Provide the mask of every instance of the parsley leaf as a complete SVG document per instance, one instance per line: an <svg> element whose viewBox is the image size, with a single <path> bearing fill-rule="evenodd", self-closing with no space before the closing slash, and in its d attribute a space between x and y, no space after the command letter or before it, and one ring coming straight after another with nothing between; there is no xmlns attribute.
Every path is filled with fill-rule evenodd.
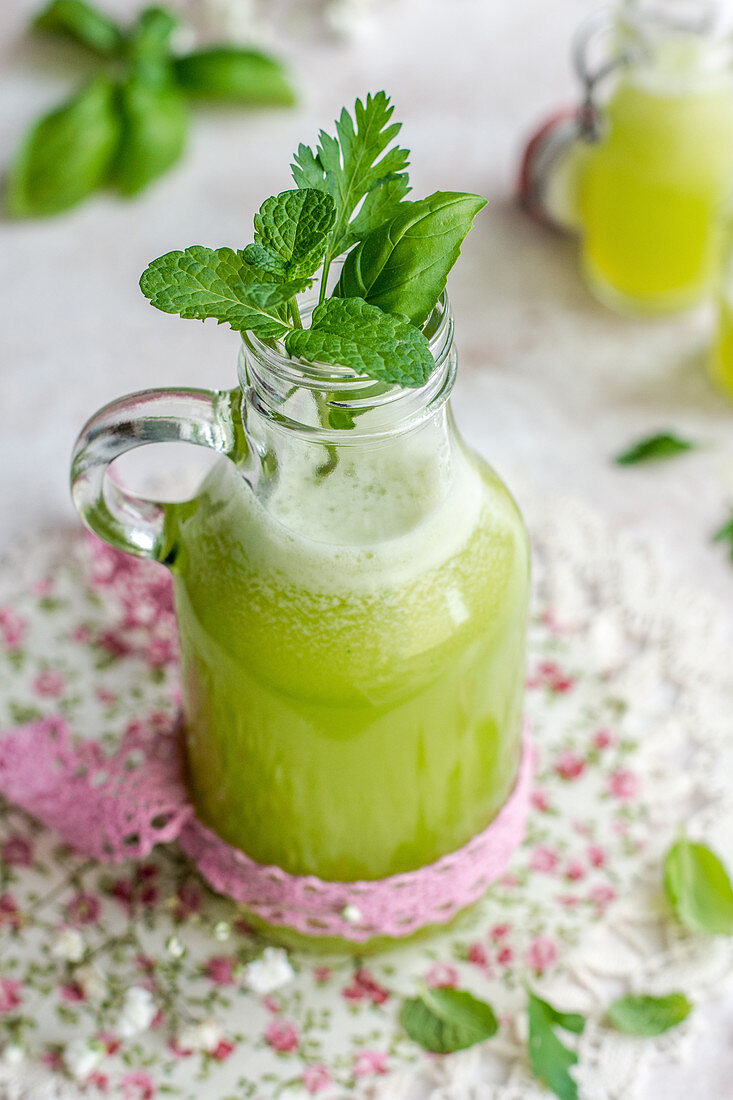
<svg viewBox="0 0 733 1100"><path fill-rule="evenodd" d="M173 69L177 83L188 95L211 100L230 102L253 106L291 106L295 101L295 95L286 71L279 61L257 51L232 47L217 47L191 53L173 60Z"/></svg>
<svg viewBox="0 0 733 1100"><path fill-rule="evenodd" d="M123 42L123 34L118 25L109 17L83 0L53 0L50 4L36 16L33 22L33 28L38 31L69 39L84 46L100 56L111 57L118 52Z"/></svg>
<svg viewBox="0 0 733 1100"><path fill-rule="evenodd" d="M559 1012L547 1002L529 992L529 1055L533 1074L562 1100L578 1100L577 1084L568 1071L578 1060L577 1054L563 1045L554 1032L555 1025L579 1035L584 1030L585 1020L580 1014Z"/></svg>
<svg viewBox="0 0 733 1100"><path fill-rule="evenodd" d="M695 444L672 433L662 432L641 440L614 458L617 465L630 465L649 461L666 460L695 448Z"/></svg>
<svg viewBox="0 0 733 1100"><path fill-rule="evenodd" d="M692 931L728 935L733 934L733 888L723 863L707 846L681 838L670 848L665 858L664 871L665 889L679 920Z"/></svg>
<svg viewBox="0 0 733 1100"><path fill-rule="evenodd" d="M140 281L141 290L156 308L188 318L200 319L215 318L219 324L228 323L234 330L249 330L261 338L280 337L288 327L279 314L279 308L308 284L303 280L287 284L274 284L261 280L261 274L247 264L241 253L228 248L212 249L195 245L181 251L173 251L153 261L144 272Z"/></svg>
<svg viewBox="0 0 733 1100"><path fill-rule="evenodd" d="M255 242L243 251L246 260L283 280L311 276L323 260L327 238L335 218L335 206L331 196L315 189L288 190L265 200L254 220L255 230Z"/></svg>
<svg viewBox="0 0 733 1100"><path fill-rule="evenodd" d="M404 1000L400 1015L400 1022L410 1038L425 1049L436 1053L445 1054L464 1049L491 1038L498 1030L497 1019L490 1005L476 998L470 992L446 988L426 988L416 998Z"/></svg>
<svg viewBox="0 0 733 1100"><path fill-rule="evenodd" d="M417 326L424 324L445 288L447 276L460 254L461 245L476 215L487 203L481 196L450 192L437 192L421 201L402 202L395 216L375 229L347 256L335 293L345 297L361 297L387 312L406 315Z"/></svg>
<svg viewBox="0 0 733 1100"><path fill-rule="evenodd" d="M425 336L406 319L387 314L359 298L351 299L329 298L314 310L310 329L300 329L288 332L284 342L290 356L352 369L359 375L409 387L418 387L426 382L435 364Z"/></svg>
<svg viewBox="0 0 733 1100"><path fill-rule="evenodd" d="M732 510L730 519L723 524L718 530L713 537L713 542L728 542L730 551L731 558L733 559L733 512Z"/></svg>
<svg viewBox="0 0 733 1100"><path fill-rule="evenodd" d="M680 1024L690 1013L693 1006L682 993L672 993L661 997L646 995L632 995L619 998L607 1009L607 1016L610 1023L619 1030L627 1034L646 1037L657 1036Z"/></svg>

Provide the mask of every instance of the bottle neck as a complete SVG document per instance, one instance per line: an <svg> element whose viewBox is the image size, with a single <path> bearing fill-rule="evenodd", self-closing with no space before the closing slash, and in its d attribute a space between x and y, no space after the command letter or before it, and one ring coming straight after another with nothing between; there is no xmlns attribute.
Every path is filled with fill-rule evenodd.
<svg viewBox="0 0 733 1100"><path fill-rule="evenodd" d="M626 2L618 9L618 52L627 59L627 67L632 78L662 92L681 92L702 90L729 74L733 63L733 43L722 24L720 6L713 0L649 0L649 2Z"/></svg>

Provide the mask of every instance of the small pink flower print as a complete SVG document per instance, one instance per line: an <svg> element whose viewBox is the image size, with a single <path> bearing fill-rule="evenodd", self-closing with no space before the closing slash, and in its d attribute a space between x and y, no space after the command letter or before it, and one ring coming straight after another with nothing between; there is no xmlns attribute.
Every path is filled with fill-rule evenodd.
<svg viewBox="0 0 733 1100"><path fill-rule="evenodd" d="M10 834L2 843L0 850L0 858L6 865L26 867L30 866L33 860L33 849L31 843L25 838L19 834Z"/></svg>
<svg viewBox="0 0 733 1100"><path fill-rule="evenodd" d="M374 1004L382 1004L389 998L389 991L379 984L367 968L361 968L355 972L351 984L342 990L342 995L346 1000L357 1001L368 999Z"/></svg>
<svg viewBox="0 0 733 1100"><path fill-rule="evenodd" d="M530 865L533 870L543 873L551 873L557 866L559 862L559 857L555 850L547 846L538 846L533 849L530 860Z"/></svg>
<svg viewBox="0 0 733 1100"><path fill-rule="evenodd" d="M504 945L498 950L496 958L499 965L505 967L510 966L514 960L514 949L509 945Z"/></svg>
<svg viewBox="0 0 733 1100"><path fill-rule="evenodd" d="M4 606L0 611L0 636L7 650L16 650L22 645L28 625L28 621L9 608Z"/></svg>
<svg viewBox="0 0 733 1100"><path fill-rule="evenodd" d="M492 927L490 931L491 939L495 942L504 938L508 935L511 930L511 926L507 923L501 923Z"/></svg>
<svg viewBox="0 0 733 1100"><path fill-rule="evenodd" d="M547 936L539 935L533 939L526 954L526 964L539 975L543 973L555 963L558 953L556 943Z"/></svg>
<svg viewBox="0 0 733 1100"><path fill-rule="evenodd" d="M598 906L602 908L609 904L616 899L617 895L615 889L611 886L607 884L598 884L592 888L589 895L591 900Z"/></svg>
<svg viewBox="0 0 733 1100"><path fill-rule="evenodd" d="M181 884L178 890L174 912L175 918L182 921L199 912L201 909L203 901L201 893L198 887L191 881L186 881Z"/></svg>
<svg viewBox="0 0 733 1100"><path fill-rule="evenodd" d="M565 750L559 757L555 765L555 772L562 778L566 780L572 780L578 778L583 772L585 768L585 762L580 755L571 750Z"/></svg>
<svg viewBox="0 0 733 1100"><path fill-rule="evenodd" d="M328 1069L323 1065L319 1063L314 1063L306 1067L303 1072L301 1080L306 1090L309 1094L314 1095L326 1088L331 1083L331 1078Z"/></svg>
<svg viewBox="0 0 733 1100"><path fill-rule="evenodd" d="M382 1075L388 1073L388 1057L386 1053L380 1051L364 1050L358 1053L354 1059L353 1070L355 1077L365 1077L375 1075Z"/></svg>
<svg viewBox="0 0 733 1100"><path fill-rule="evenodd" d="M122 1048L122 1042L117 1037L107 1032L101 1032L96 1036L104 1046L107 1055L114 1055Z"/></svg>
<svg viewBox="0 0 733 1100"><path fill-rule="evenodd" d="M458 985L459 975L455 967L446 964L436 963L428 970L425 976L425 981L428 986L435 988L454 988Z"/></svg>
<svg viewBox="0 0 733 1100"><path fill-rule="evenodd" d="M121 632L113 629L109 629L101 633L98 638L98 644L108 652L113 658L125 656L131 652L129 644Z"/></svg>
<svg viewBox="0 0 733 1100"><path fill-rule="evenodd" d="M568 862L565 873L568 880L575 881L582 879L585 875L586 872L583 863L579 860L575 859Z"/></svg>
<svg viewBox="0 0 733 1100"><path fill-rule="evenodd" d="M512 872L506 872L499 881L501 885L508 889L519 887L521 881L518 875Z"/></svg>
<svg viewBox="0 0 733 1100"><path fill-rule="evenodd" d="M278 997L271 994L262 996L262 1004L268 1011L274 1014L279 1014L283 1009L282 1001Z"/></svg>
<svg viewBox="0 0 733 1100"><path fill-rule="evenodd" d="M265 1041L274 1050L281 1053L289 1053L297 1050L299 1043L298 1032L293 1024L275 1019L268 1024L264 1034Z"/></svg>
<svg viewBox="0 0 733 1100"><path fill-rule="evenodd" d="M558 896L557 900L558 904L564 908L575 908L578 904L578 898L573 895L566 894Z"/></svg>
<svg viewBox="0 0 733 1100"><path fill-rule="evenodd" d="M606 864L606 852L602 847L596 844L590 844L587 849L587 857L592 867L601 868Z"/></svg>
<svg viewBox="0 0 733 1100"><path fill-rule="evenodd" d="M83 925L95 923L99 918L101 910L101 903L95 895L82 893L77 893L67 904L65 908L67 918L73 925Z"/></svg>
<svg viewBox="0 0 733 1100"><path fill-rule="evenodd" d="M575 680L563 672L555 662L541 662L536 671L527 681L527 687L534 688L544 686L557 693L565 693L571 690L575 684Z"/></svg>
<svg viewBox="0 0 733 1100"><path fill-rule="evenodd" d="M608 729L598 729L593 736L593 744L597 749L602 750L611 746L614 742L613 734Z"/></svg>
<svg viewBox="0 0 733 1100"><path fill-rule="evenodd" d="M95 1071L87 1077L85 1082L87 1086L91 1086L100 1092L105 1093L109 1092L109 1079L108 1075L100 1071Z"/></svg>
<svg viewBox="0 0 733 1100"><path fill-rule="evenodd" d="M535 788L532 792L531 797L531 801L534 808L541 812L546 812L550 810L551 806L551 801L548 793L540 788Z"/></svg>
<svg viewBox="0 0 733 1100"><path fill-rule="evenodd" d="M330 980L332 972L331 968L328 966L319 966L314 969L313 974L317 983L322 984Z"/></svg>
<svg viewBox="0 0 733 1100"><path fill-rule="evenodd" d="M120 1082L121 1095L126 1100L153 1100L156 1094L156 1087L150 1075L143 1071L138 1070L124 1074Z"/></svg>
<svg viewBox="0 0 733 1100"><path fill-rule="evenodd" d="M65 681L62 675L58 671L51 669L47 669L40 673L34 680L33 687L36 694L42 697L50 697L57 698L63 693L65 686Z"/></svg>
<svg viewBox="0 0 733 1100"><path fill-rule="evenodd" d="M211 1053L211 1057L220 1062L224 1061L235 1051L235 1044L228 1040L221 1039Z"/></svg>
<svg viewBox="0 0 733 1100"><path fill-rule="evenodd" d="M22 1004L21 983L16 980L4 977L0 977L0 1014L7 1014L11 1012Z"/></svg>
<svg viewBox="0 0 733 1100"><path fill-rule="evenodd" d="M154 959L152 957L141 954L137 954L134 959L134 966L140 971L147 974L151 974L154 972L156 964Z"/></svg>
<svg viewBox="0 0 733 1100"><path fill-rule="evenodd" d="M219 986L228 986L234 984L234 970L237 963L236 957L221 955L219 956L212 956L206 963L204 969L206 975L210 981Z"/></svg>
<svg viewBox="0 0 733 1100"><path fill-rule="evenodd" d="M22 917L15 899L9 893L5 893L0 896L0 926L12 928L16 930L20 929L22 922Z"/></svg>
<svg viewBox="0 0 733 1100"><path fill-rule="evenodd" d="M51 578L43 578L34 582L31 587L34 594L38 596L46 596L51 594L54 588L54 580Z"/></svg>
<svg viewBox="0 0 733 1100"><path fill-rule="evenodd" d="M55 1072L62 1072L64 1069L63 1055L60 1049L51 1048L44 1051L40 1057L40 1062Z"/></svg>
<svg viewBox="0 0 733 1100"><path fill-rule="evenodd" d="M84 989L81 984L75 981L64 983L59 987L60 996L69 1003L76 1003L86 1001L86 994Z"/></svg>
<svg viewBox="0 0 733 1100"><path fill-rule="evenodd" d="M639 779L635 774L627 769L620 768L611 773L609 780L609 789L611 794L622 800L631 800L637 796L639 789Z"/></svg>
<svg viewBox="0 0 733 1100"><path fill-rule="evenodd" d="M175 660L177 653L177 648L174 640L166 638L153 638L146 648L145 655L148 662L155 667L161 667Z"/></svg>
<svg viewBox="0 0 733 1100"><path fill-rule="evenodd" d="M83 645L89 644L92 634L90 627L85 624L78 624L71 632L70 636L72 640Z"/></svg>
<svg viewBox="0 0 733 1100"><path fill-rule="evenodd" d="M467 961L479 967L486 967L488 964L488 955L484 946L480 942L475 942L469 945L467 955Z"/></svg>
<svg viewBox="0 0 733 1100"><path fill-rule="evenodd" d="M180 1047L175 1037L170 1037L167 1042L167 1047L176 1058L183 1058L192 1056L194 1052L193 1050Z"/></svg>
<svg viewBox="0 0 733 1100"><path fill-rule="evenodd" d="M95 691L96 699L105 706L110 706L115 703L117 697L114 692L98 686Z"/></svg>

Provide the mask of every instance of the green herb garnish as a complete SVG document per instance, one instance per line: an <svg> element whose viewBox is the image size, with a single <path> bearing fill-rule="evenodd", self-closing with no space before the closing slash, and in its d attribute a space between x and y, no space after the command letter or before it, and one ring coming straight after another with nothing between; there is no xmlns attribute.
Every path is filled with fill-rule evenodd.
<svg viewBox="0 0 733 1100"><path fill-rule="evenodd" d="M166 254L150 263L140 281L142 291L158 309L187 318L213 319L265 339L282 339L288 355L352 370L358 375L408 387L423 386L435 365L421 327L435 307L474 217L486 202L477 195L439 192L418 202L402 201L410 188L406 171L408 152L393 144L401 125L390 121L394 109L383 91L356 101L353 118L344 108L336 125L336 137L321 132L316 152L301 143L292 168L297 188L266 199L254 219L254 241L241 250L195 246ZM320 268L320 297L308 328L303 327L297 297L316 280ZM352 413L322 408L324 426L353 427ZM350 247L333 296L326 297L330 264Z"/></svg>
<svg viewBox="0 0 733 1100"><path fill-rule="evenodd" d="M464 1049L491 1038L498 1031L498 1024L491 1006L466 991L447 988L424 988L418 996L404 1001L400 1016L401 1023L410 1038L425 1049L436 1053L445 1054Z"/></svg>
<svg viewBox="0 0 733 1100"><path fill-rule="evenodd" d="M686 996L679 992L660 997L648 995L630 995L618 999L607 1010L608 1021L616 1028L624 1033L641 1037L651 1037L659 1035L677 1026L689 1015L693 1006Z"/></svg>
<svg viewBox="0 0 733 1100"><path fill-rule="evenodd" d="M721 860L705 845L682 838L672 846L666 855L664 867L664 879L666 892L678 918L690 930L703 933L733 935L733 889L727 872Z"/></svg>
<svg viewBox="0 0 733 1100"><path fill-rule="evenodd" d="M555 1033L555 1026L576 1034L583 1033L586 1021L581 1014L561 1012L529 991L529 1056L533 1074L562 1100L578 1100L577 1084L569 1072L569 1068L578 1062L578 1055L562 1043Z"/></svg>
<svg viewBox="0 0 733 1100"><path fill-rule="evenodd" d="M733 511L732 509L730 518L719 528L713 537L713 542L719 542L728 543L731 558L733 561Z"/></svg>
<svg viewBox="0 0 733 1100"><path fill-rule="evenodd" d="M671 458L695 448L695 444L672 433L662 432L643 439L636 443L628 449L617 456L614 461L619 465L630 465L644 462L665 460Z"/></svg>
<svg viewBox="0 0 733 1100"><path fill-rule="evenodd" d="M174 165L183 154L190 125L189 99L203 97L249 105L291 105L295 98L285 70L276 60L259 52L232 48L211 49L176 58L171 40L179 19L163 6L143 9L133 27L125 28L84 0L55 0L33 20L34 31L70 40L95 56L103 67L102 72L65 103L37 121L26 136L10 172L7 193L7 212L16 217L51 215L75 205L101 187L112 183L124 195L135 195Z"/></svg>

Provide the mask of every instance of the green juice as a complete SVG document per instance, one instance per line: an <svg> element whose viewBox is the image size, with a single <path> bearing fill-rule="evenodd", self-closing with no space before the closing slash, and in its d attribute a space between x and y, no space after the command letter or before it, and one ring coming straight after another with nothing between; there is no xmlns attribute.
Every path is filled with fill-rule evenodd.
<svg viewBox="0 0 733 1100"><path fill-rule="evenodd" d="M173 569L183 666L190 786L199 817L217 833L261 863L331 880L373 879L419 867L462 845L491 822L514 786L520 755L529 557L524 525L508 492L490 469L455 442L448 475L445 456L418 432L394 445L342 449L336 469L322 475L323 449L306 443L315 456L305 462L302 451L283 463L272 483L253 491L243 471L225 459L213 469L194 502L181 506L175 519L178 554Z"/></svg>
<svg viewBox="0 0 733 1100"><path fill-rule="evenodd" d="M729 398L733 400L733 288L729 285L724 287L719 298L715 337L713 345L710 369L711 376L714 382Z"/></svg>

